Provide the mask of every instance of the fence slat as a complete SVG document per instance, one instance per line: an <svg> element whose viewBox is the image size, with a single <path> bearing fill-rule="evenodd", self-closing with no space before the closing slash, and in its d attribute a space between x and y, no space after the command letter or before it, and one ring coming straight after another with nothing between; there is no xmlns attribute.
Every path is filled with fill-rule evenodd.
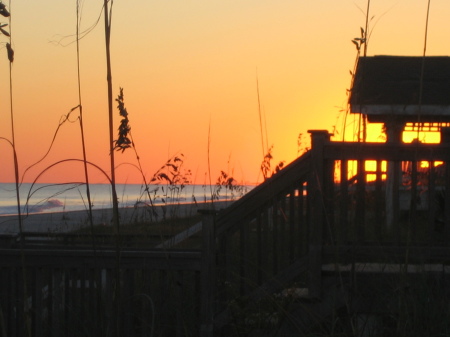
<svg viewBox="0 0 450 337"><path fill-rule="evenodd" d="M213 324L214 312L214 305L213 301L215 294L214 290L215 284L215 274L214 276L215 266L216 249L215 242L215 220L214 222L215 213L205 211L203 214L203 219L202 234L203 238L202 261L201 288L201 312L200 335L202 337L212 337L214 328Z"/></svg>

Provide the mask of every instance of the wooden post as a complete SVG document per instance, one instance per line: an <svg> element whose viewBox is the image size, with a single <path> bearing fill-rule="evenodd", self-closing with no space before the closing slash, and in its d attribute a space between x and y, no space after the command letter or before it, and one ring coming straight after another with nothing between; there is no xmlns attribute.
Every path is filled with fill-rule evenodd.
<svg viewBox="0 0 450 337"><path fill-rule="evenodd" d="M445 183L444 204L444 237L446 241L449 239L450 235L450 181L450 162L447 161L445 167Z"/></svg>
<svg viewBox="0 0 450 337"><path fill-rule="evenodd" d="M338 237L337 244L344 244L348 241L349 225L348 217L349 199L349 193L348 188L349 184L348 179L348 162L346 159L342 159L340 169L340 202L339 200L340 208L340 221L338 229Z"/></svg>
<svg viewBox="0 0 450 337"><path fill-rule="evenodd" d="M203 217L202 220L202 242L203 240L201 275L201 290L200 335L202 337L213 337L214 333L214 326L213 321L214 317L215 275L215 257L216 253L215 240L215 219L216 211L212 210L199 210Z"/></svg>
<svg viewBox="0 0 450 337"><path fill-rule="evenodd" d="M427 237L427 243L431 243L433 238L433 233L435 228L436 214L437 206L437 202L435 202L437 196L436 193L436 169L434 161L429 161L428 192L428 205L429 209Z"/></svg>
<svg viewBox="0 0 450 337"><path fill-rule="evenodd" d="M445 241L448 241L450 237L450 177L450 163L447 159L444 163L445 170L444 173L445 179L444 186L445 190L443 204L444 207L443 212L444 227L443 237ZM450 145L450 127L446 127L441 129L441 143L444 145ZM431 206L432 201L435 197L435 193L431 194L431 190L429 193L429 202ZM435 188L434 184L432 188Z"/></svg>
<svg viewBox="0 0 450 337"><path fill-rule="evenodd" d="M323 206L324 202L323 190L324 184L324 174L325 170L324 165L323 151L324 145L330 141L330 134L325 130L308 130L311 135L311 148L312 162L309 180L308 181L308 198L310 205L310 209L311 213L309 225L309 267L310 271L309 286L309 297L314 298L321 298L321 282L322 260L322 252L324 217L325 211Z"/></svg>
<svg viewBox="0 0 450 337"><path fill-rule="evenodd" d="M397 233L398 227L399 199L399 185L400 179L399 175L401 170L399 161L389 161L387 164L386 191L386 229L389 236L393 234L395 235L397 240L399 239L399 233ZM403 123L394 119L385 122L387 142L391 144L402 144L402 134L404 127ZM395 229L394 226L398 226Z"/></svg>
<svg viewBox="0 0 450 337"><path fill-rule="evenodd" d="M381 241L382 237L382 233L384 232L384 228L382 226L382 218L383 208L385 208L383 201L383 193L382 195L383 184L382 177L383 179L382 168L382 160L377 160L376 166L375 201L375 231L377 240Z"/></svg>
<svg viewBox="0 0 450 337"><path fill-rule="evenodd" d="M357 165L357 178L356 197L356 220L355 218L357 228L356 229L356 241L359 243L363 242L365 235L365 209L366 205L365 200L366 180L365 167L365 160L358 160Z"/></svg>
<svg viewBox="0 0 450 337"><path fill-rule="evenodd" d="M289 246L288 253L289 264L293 264L295 260L295 193L296 189L292 189L289 194L289 229L288 248Z"/></svg>
<svg viewBox="0 0 450 337"><path fill-rule="evenodd" d="M240 292L241 296L247 295L250 290L249 283L249 255L250 257L248 241L249 243L249 226L248 222L241 222L239 226L240 230L239 242L240 248L239 247L240 255L239 263L240 265Z"/></svg>

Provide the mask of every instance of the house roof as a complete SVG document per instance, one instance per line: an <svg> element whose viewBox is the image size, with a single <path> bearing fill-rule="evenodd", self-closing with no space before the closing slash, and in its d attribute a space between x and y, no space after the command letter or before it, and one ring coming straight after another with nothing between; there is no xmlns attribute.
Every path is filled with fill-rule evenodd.
<svg viewBox="0 0 450 337"><path fill-rule="evenodd" d="M414 121L415 116L421 115L421 121L450 121L450 57L446 56L415 57L407 56L374 56L359 58L349 100L351 108L351 112L367 114L370 121L382 121L393 115L406 121Z"/></svg>

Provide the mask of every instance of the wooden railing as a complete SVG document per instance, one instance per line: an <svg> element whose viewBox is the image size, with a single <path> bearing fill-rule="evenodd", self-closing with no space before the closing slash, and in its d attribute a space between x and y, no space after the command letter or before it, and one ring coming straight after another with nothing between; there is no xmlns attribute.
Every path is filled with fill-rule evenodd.
<svg viewBox="0 0 450 337"><path fill-rule="evenodd" d="M306 268L308 245L306 209L306 183L309 174L310 153L299 159L220 213L205 212L202 228L203 244L202 250L192 251L169 249L135 250L124 248L117 250L110 246L94 250L85 244L80 246L72 242L73 237L62 238L56 234L58 241L47 247L40 237L28 232L23 243L19 237L4 241L0 262L1 275L0 306L2 315L1 326L6 336L118 336L181 336L188 332L193 335L211 336L220 322L227 323L226 308L235 298L250 294L255 298L264 296L288 283ZM50 236L45 236L45 240L55 240Z"/></svg>
<svg viewBox="0 0 450 337"><path fill-rule="evenodd" d="M200 276L201 266L201 252L153 251L120 251L119 257L116 251L106 250L93 251L68 249L25 249L2 249L0 263L0 326L1 336L184 336L186 331L197 331L200 322L199 309L202 296Z"/></svg>
<svg viewBox="0 0 450 337"><path fill-rule="evenodd" d="M320 298L323 291L322 282L324 265L364 262L403 263L406 255L409 263L447 263L450 259L450 195L446 192L450 187L450 146L443 144L401 144L331 142L327 131L312 131L312 149L225 209L218 212L205 212L202 225L203 248L195 251L168 249L138 250L105 248L96 250L72 247L53 249L22 247L0 250L0 310L1 336L114 336L118 335L137 336L180 336L185 334L210 336L230 322L234 304L244 306L283 289L295 281L298 287L306 289L310 298ZM408 163L408 172L401 172L402 163ZM428 169L418 167L421 162L428 162Z"/></svg>
<svg viewBox="0 0 450 337"><path fill-rule="evenodd" d="M322 291L322 271L326 264L368 263L445 263L450 261L450 195L444 192L450 188L450 145L440 144L400 144L331 142L327 131L312 131L312 149L280 172L217 215L215 229L217 262L215 271L217 300L215 309L223 314L216 316L216 325L220 327L229 308L229 304L237 295L250 302L263 293L272 294L294 281L308 289L309 298L320 298ZM409 172L401 172L402 163L408 163ZM428 168L419 168L424 161L428 164Z"/></svg>
<svg viewBox="0 0 450 337"><path fill-rule="evenodd" d="M325 141L322 147L323 159L328 173L321 180L323 207L326 218L322 225L326 230L323 237L324 242L336 244L356 243L361 244L368 244L425 245L447 245L450 232L450 194L446 193L450 186L450 144L406 144L366 143L344 143ZM368 170L365 166L369 164L373 167ZM348 174L352 166L354 174Z"/></svg>
<svg viewBox="0 0 450 337"><path fill-rule="evenodd" d="M215 216L213 237L215 246L211 250L215 257L215 264L210 271L215 282L209 283L215 300L210 310L217 313L214 319L214 327L218 329L230 322L231 317L240 317L239 313L233 312L232 304L237 298L244 299L244 306L281 290L297 279L306 288L308 282L307 278L309 245L309 191L308 180L310 179L312 152L308 152L225 209L221 211Z"/></svg>
<svg viewBox="0 0 450 337"><path fill-rule="evenodd" d="M418 264L423 265L437 263L444 265L450 261L450 194L445 192L450 189L450 144L403 144L330 142L327 131L312 131L312 173L316 178L310 180L311 203L310 242L310 295L321 296L321 273L324 265L355 265L359 263L373 263Z"/></svg>

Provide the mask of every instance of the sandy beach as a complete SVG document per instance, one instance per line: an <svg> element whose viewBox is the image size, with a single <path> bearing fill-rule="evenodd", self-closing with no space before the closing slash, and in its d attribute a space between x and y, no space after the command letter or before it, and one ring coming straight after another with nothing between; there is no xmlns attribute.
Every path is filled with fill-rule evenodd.
<svg viewBox="0 0 450 337"><path fill-rule="evenodd" d="M89 225L88 211L84 210L82 211L40 213L23 215L22 231L26 232L67 232L81 228ZM154 210L158 215L158 219L162 219L164 216L169 217L177 216L182 217L194 215L200 210L207 210L212 209L219 210L224 208L233 201L221 201L215 202L178 204L161 206L154 206ZM121 224L127 224L135 222L151 221L150 207L130 207L119 209ZM17 215L9 215L7 216L0 216L0 234L13 234L19 232L19 223ZM94 224L101 224L107 226L112 226L112 209L93 209L93 216Z"/></svg>

